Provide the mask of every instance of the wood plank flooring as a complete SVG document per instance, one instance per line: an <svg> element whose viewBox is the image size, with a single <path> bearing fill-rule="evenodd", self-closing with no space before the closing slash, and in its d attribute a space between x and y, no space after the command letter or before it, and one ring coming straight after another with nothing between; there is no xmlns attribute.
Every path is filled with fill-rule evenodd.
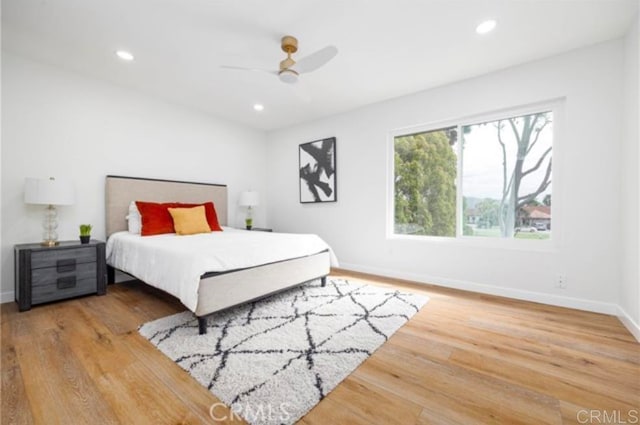
<svg viewBox="0 0 640 425"><path fill-rule="evenodd" d="M432 298L426 306L300 421L301 424L539 424L640 423L640 345L615 317L335 270L333 276L423 293ZM178 301L142 283L109 284L107 296L93 296L35 307L27 312L19 313L14 303L1 305L1 424L196 424L243 423L223 407L215 407L215 417L228 419L215 421L209 414L210 406L220 401L137 333L139 324L184 310Z"/></svg>

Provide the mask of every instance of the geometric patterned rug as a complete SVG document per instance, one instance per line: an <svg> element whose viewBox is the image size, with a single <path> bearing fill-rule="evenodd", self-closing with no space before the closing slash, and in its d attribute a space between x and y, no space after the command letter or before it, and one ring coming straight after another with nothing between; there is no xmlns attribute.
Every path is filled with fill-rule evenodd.
<svg viewBox="0 0 640 425"><path fill-rule="evenodd" d="M328 278L325 288L317 280L254 302L248 303L219 313L208 318L207 335L199 335L197 320L189 310L142 325L138 332L184 369L241 417L251 424L292 424L308 412L367 358L428 301L428 297L390 289L352 283L346 280ZM214 404L210 412L213 419L221 419L222 411L216 412Z"/></svg>

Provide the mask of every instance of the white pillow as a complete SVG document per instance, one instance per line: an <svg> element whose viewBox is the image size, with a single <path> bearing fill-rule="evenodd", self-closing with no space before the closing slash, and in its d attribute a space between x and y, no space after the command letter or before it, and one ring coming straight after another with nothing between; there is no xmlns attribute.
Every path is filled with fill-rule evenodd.
<svg viewBox="0 0 640 425"><path fill-rule="evenodd" d="M132 201L129 206L129 214L125 217L128 221L128 232L135 234L141 234L141 226L142 228L141 220L141 216L135 202L136 201Z"/></svg>

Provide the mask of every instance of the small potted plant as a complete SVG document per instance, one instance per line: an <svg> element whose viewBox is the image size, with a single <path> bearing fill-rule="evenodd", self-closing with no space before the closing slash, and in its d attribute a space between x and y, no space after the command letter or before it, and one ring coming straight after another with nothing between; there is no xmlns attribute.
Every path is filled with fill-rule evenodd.
<svg viewBox="0 0 640 425"><path fill-rule="evenodd" d="M247 231L252 229L252 218L246 218L245 221Z"/></svg>
<svg viewBox="0 0 640 425"><path fill-rule="evenodd" d="M79 226L80 230L80 240L82 244L87 244L90 242L91 232L92 226L89 224L82 224Z"/></svg>

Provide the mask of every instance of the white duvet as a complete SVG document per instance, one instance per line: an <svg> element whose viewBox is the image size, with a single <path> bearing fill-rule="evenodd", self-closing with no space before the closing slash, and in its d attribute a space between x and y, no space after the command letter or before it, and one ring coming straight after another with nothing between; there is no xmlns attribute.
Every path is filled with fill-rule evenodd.
<svg viewBox="0 0 640 425"><path fill-rule="evenodd" d="M163 290L179 298L184 305L192 311L196 310L199 281L202 275L208 272L220 272L248 268L290 259L316 254L328 249L331 253L331 266L337 266L337 259L326 243L316 235L289 234L240 230L225 227L223 232L216 232L185 236L170 234L151 236L142 236L126 232L116 232L109 237L106 248L107 264L132 275L151 285Z"/></svg>

